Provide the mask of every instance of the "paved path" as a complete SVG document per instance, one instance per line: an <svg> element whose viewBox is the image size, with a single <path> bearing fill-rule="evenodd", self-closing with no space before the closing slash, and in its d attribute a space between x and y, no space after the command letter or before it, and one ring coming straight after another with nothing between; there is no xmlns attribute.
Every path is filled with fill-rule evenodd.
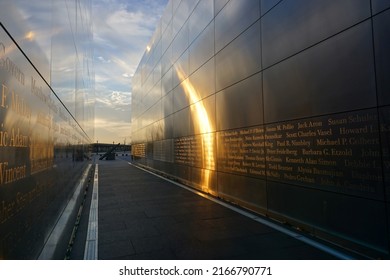
<svg viewBox="0 0 390 280"><path fill-rule="evenodd" d="M216 203L193 193L163 179L130 165L127 157L118 157L113 161L97 161L99 168L98 247L98 259L136 259L140 260L169 259L195 260L200 259L315 259L334 259L334 257L285 234L275 230Z"/></svg>

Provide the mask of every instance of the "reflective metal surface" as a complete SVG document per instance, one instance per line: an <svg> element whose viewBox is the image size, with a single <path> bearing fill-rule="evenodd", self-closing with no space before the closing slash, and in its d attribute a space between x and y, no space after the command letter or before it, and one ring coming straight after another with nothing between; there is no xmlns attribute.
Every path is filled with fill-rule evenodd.
<svg viewBox="0 0 390 280"><path fill-rule="evenodd" d="M264 75L264 94L265 122L272 122L343 111L375 106L376 102L374 65L372 45L371 22L367 20L351 29L337 35L307 50L296 55L291 58L265 70Z"/></svg>
<svg viewBox="0 0 390 280"><path fill-rule="evenodd" d="M216 90L218 91L255 73L261 70L261 66L260 37L260 23L257 22L241 34L241 36L237 38L222 50L215 55L216 65Z"/></svg>
<svg viewBox="0 0 390 280"><path fill-rule="evenodd" d="M221 91L216 94L217 98L217 129L218 131L248 126L258 125L263 123L263 112L262 83L261 72L251 77L236 84Z"/></svg>
<svg viewBox="0 0 390 280"><path fill-rule="evenodd" d="M134 78L136 85L133 92L132 145L137 163L151 167L191 186L301 228L321 237L375 258L389 258L389 181L389 80L389 8L388 1L372 1L372 15L369 0L347 1L284 1L199 0L190 5L188 1L170 1L161 22L163 32L156 35L150 45L152 49L161 36L162 46L162 116L147 114L158 100L143 102L149 98L150 85L147 77L154 71L146 66L146 53ZM211 12L199 12L210 6L214 1L214 18L210 18ZM162 138L157 141L147 135L160 135L160 129Z"/></svg>
<svg viewBox="0 0 390 280"><path fill-rule="evenodd" d="M191 45L189 51L190 74L191 74L207 61L214 56L214 24L212 21L195 40ZM215 71L210 71L213 76Z"/></svg>
<svg viewBox="0 0 390 280"><path fill-rule="evenodd" d="M263 15L268 12L280 2L283 0L260 0L260 3L261 15Z"/></svg>
<svg viewBox="0 0 390 280"><path fill-rule="evenodd" d="M377 83L378 99L379 105L390 105L390 81L388 78L388 74L390 71L390 54L387 50L390 45L390 36L388 35L390 31L390 10L388 10L374 17L373 23L375 32L374 33L375 52L375 56L380 58L376 60L376 73Z"/></svg>
<svg viewBox="0 0 390 280"><path fill-rule="evenodd" d="M88 163L89 145L93 136L93 76L87 76L84 68L93 60L85 36L90 36L90 1L80 1L79 6L67 6L67 12L72 16L79 12L80 20L77 34L68 34L70 22L63 15L66 2L53 2L51 6L42 1L1 1L0 19L1 23L0 32L0 196L0 259L36 259L65 206L71 198L79 180ZM80 64L76 62L76 52L75 47L80 49L78 54L85 58ZM70 38L75 38L75 44L64 44ZM85 87L80 86L83 80Z"/></svg>
<svg viewBox="0 0 390 280"><path fill-rule="evenodd" d="M390 107L386 106L379 109L379 124L380 136L380 140L382 144L383 168L385 188L386 200L389 205L390 201Z"/></svg>
<svg viewBox="0 0 390 280"><path fill-rule="evenodd" d="M200 1L199 3L194 10L189 20L189 43L192 43L195 38L203 31L206 26L208 26L214 17L214 1L212 0L208 0L204 1Z"/></svg>
<svg viewBox="0 0 390 280"><path fill-rule="evenodd" d="M263 66L267 67L325 39L369 17L370 15L370 1L364 0L346 0L341 3L332 1L326 1L316 0L312 1L300 0L286 0L281 2L262 18Z"/></svg>
<svg viewBox="0 0 390 280"><path fill-rule="evenodd" d="M189 82L192 84L198 95L199 100L207 97L215 93L215 62L214 58L212 58L203 65L195 72L189 77Z"/></svg>
<svg viewBox="0 0 390 280"><path fill-rule="evenodd" d="M261 180L254 178L237 175L235 174L219 172L218 175L218 194L225 199L246 207L250 208L262 213L267 209L267 186L265 180Z"/></svg>
<svg viewBox="0 0 390 280"><path fill-rule="evenodd" d="M375 14L384 10L388 8L390 8L390 1L388 0L372 0L372 10L373 14Z"/></svg>
<svg viewBox="0 0 390 280"><path fill-rule="evenodd" d="M259 0L243 0L241 1L229 1L223 8L215 18L215 46L216 52L218 52L250 26L260 18L260 5ZM254 45L258 45L258 43Z"/></svg>
<svg viewBox="0 0 390 280"><path fill-rule="evenodd" d="M333 192L309 190L290 185L270 181L267 185L268 195L268 211L278 217L288 214L285 220L289 222L292 221L306 229L313 227L320 229L326 228L328 231L316 233L325 238L332 233L334 241L343 243L343 238L335 233L342 231L348 236L354 236L355 240L354 248L368 252L372 254L387 254L386 249L388 245L386 230L386 210L385 203L371 200L363 199L352 196L347 196L339 195ZM354 214L349 214L352 208Z"/></svg>

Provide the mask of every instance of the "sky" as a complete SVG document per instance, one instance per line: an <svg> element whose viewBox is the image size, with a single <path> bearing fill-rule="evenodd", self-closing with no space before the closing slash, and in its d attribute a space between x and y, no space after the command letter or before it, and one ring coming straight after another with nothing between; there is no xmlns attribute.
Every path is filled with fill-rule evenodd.
<svg viewBox="0 0 390 280"><path fill-rule="evenodd" d="M131 140L130 126L131 122L131 79L145 51L147 45L153 34L167 4L169 0L93 0L94 57L95 85L95 141L102 143L124 143L129 144Z"/></svg>

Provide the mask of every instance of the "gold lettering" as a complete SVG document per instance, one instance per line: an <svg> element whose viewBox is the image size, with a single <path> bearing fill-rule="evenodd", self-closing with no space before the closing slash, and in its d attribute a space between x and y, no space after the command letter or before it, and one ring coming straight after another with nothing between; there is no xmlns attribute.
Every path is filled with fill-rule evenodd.
<svg viewBox="0 0 390 280"><path fill-rule="evenodd" d="M273 156L266 156L266 161L269 162L283 162L282 158Z"/></svg>
<svg viewBox="0 0 390 280"><path fill-rule="evenodd" d="M311 174L313 173L312 168L310 168L302 166L298 166L298 172L303 173Z"/></svg>
<svg viewBox="0 0 390 280"><path fill-rule="evenodd" d="M286 132L286 137L289 138L297 138L298 137L298 133L294 132L296 133L292 133Z"/></svg>
<svg viewBox="0 0 390 280"><path fill-rule="evenodd" d="M13 147L28 147L29 145L29 137L26 135L22 135L19 128L16 129L16 133L14 128L11 129L11 133L10 146Z"/></svg>
<svg viewBox="0 0 390 280"><path fill-rule="evenodd" d="M39 99L43 102L47 104L48 102L48 96L44 94L43 89L44 88L40 85L39 84L38 86L36 81L32 76L31 78L31 93L33 94Z"/></svg>
<svg viewBox="0 0 390 280"><path fill-rule="evenodd" d="M280 139L282 138L282 134L274 133L272 134L267 134L265 135L265 139L271 140L274 139Z"/></svg>
<svg viewBox="0 0 390 280"><path fill-rule="evenodd" d="M292 147L293 146L302 146L309 147L310 145L310 141L306 140L291 140Z"/></svg>
<svg viewBox="0 0 390 280"><path fill-rule="evenodd" d="M331 151L330 151L332 156L339 156L343 157L348 156L352 156L353 154L352 149L350 148L348 149L339 150L337 149L331 149Z"/></svg>
<svg viewBox="0 0 390 280"><path fill-rule="evenodd" d="M314 159L310 158L306 158L305 161L306 164L315 165L319 164L318 163L318 161Z"/></svg>
<svg viewBox="0 0 390 280"><path fill-rule="evenodd" d="M17 181L26 177L26 165L19 166L13 167L9 167L9 163L7 162L0 162L0 185L3 185Z"/></svg>
<svg viewBox="0 0 390 280"><path fill-rule="evenodd" d="M333 125L338 125L347 124L347 119L345 118L339 119L335 119L329 118L328 121L328 125L332 126Z"/></svg>
<svg viewBox="0 0 390 280"><path fill-rule="evenodd" d="M274 178L280 178L281 176L277 171L271 170L267 170L266 172L266 176Z"/></svg>
<svg viewBox="0 0 390 280"><path fill-rule="evenodd" d="M348 143L351 145L379 145L379 139L377 138L371 139L363 137L357 137L359 138L352 137L348 139Z"/></svg>
<svg viewBox="0 0 390 280"><path fill-rule="evenodd" d="M283 130L291 130L295 128L296 127L292 124L283 124L282 127Z"/></svg>
<svg viewBox="0 0 390 280"><path fill-rule="evenodd" d="M17 94L13 91L12 90L11 106L12 110L18 114L29 119L31 118L31 109L24 100L23 98L22 98Z"/></svg>
<svg viewBox="0 0 390 280"><path fill-rule="evenodd" d="M380 158L381 156L380 151L378 150L374 150L370 148L367 149L363 148L361 150L361 156L364 157L375 157Z"/></svg>
<svg viewBox="0 0 390 280"><path fill-rule="evenodd" d="M41 124L41 125L46 127L50 129L51 127L51 119L49 115L47 114L46 114L39 112L37 116L37 123Z"/></svg>
<svg viewBox="0 0 390 280"><path fill-rule="evenodd" d="M341 135L352 134L367 134L369 130L367 124L366 126L359 128L351 128L341 127L339 130L339 131Z"/></svg>
<svg viewBox="0 0 390 280"><path fill-rule="evenodd" d="M345 145L346 141L347 141L346 138L342 138L332 139L327 138L323 139L324 138L318 138L320 139L316 139L316 144L319 146L332 146L341 145Z"/></svg>
<svg viewBox="0 0 390 280"><path fill-rule="evenodd" d="M314 131L310 130L308 131L298 131L298 137L313 137L317 136L317 133Z"/></svg>
<svg viewBox="0 0 390 280"><path fill-rule="evenodd" d="M383 177L379 174L375 174L367 172L360 172L362 171L357 172L356 170L352 170L351 175L352 178L360 180L380 181L381 181Z"/></svg>
<svg viewBox="0 0 390 280"><path fill-rule="evenodd" d="M6 222L9 218L13 216L15 211L15 202L11 201L12 202L7 202L3 200L2 202L1 200L0 211L0 224Z"/></svg>
<svg viewBox="0 0 390 280"><path fill-rule="evenodd" d="M0 203L0 224L5 222L10 218L19 212L25 207L28 205L39 196L41 195L44 190L44 186L40 184L38 184L30 190L25 193L19 192L17 192L16 197L10 201L6 201L2 200Z"/></svg>
<svg viewBox="0 0 390 280"><path fill-rule="evenodd" d="M326 160L321 158L320 157L317 161L319 165L330 166L337 166L337 162L333 160Z"/></svg>
<svg viewBox="0 0 390 280"><path fill-rule="evenodd" d="M380 128L384 131L390 130L388 124L376 127L377 117L375 113L360 114L354 113L349 115L345 114L334 118L318 118L314 120L293 121L289 123L274 124L258 131L254 128L250 128L218 133L219 145L218 161L221 170L250 174L291 181L298 184L313 184L353 190L362 189L352 180L383 180L380 174L373 173L373 168L380 169L380 158L385 155L385 149L380 151L380 146L378 133ZM385 166L389 166L389 161L384 161ZM364 173L361 169L372 169Z"/></svg>
<svg viewBox="0 0 390 280"><path fill-rule="evenodd" d="M348 119L349 123L367 122L372 121L377 121L377 116L372 114L367 113L362 115L356 114L348 116Z"/></svg>
<svg viewBox="0 0 390 280"><path fill-rule="evenodd" d="M9 72L20 84L24 85L25 83L25 78L24 74L17 66L9 57L4 58L6 59L1 59L1 63L0 66L5 69L5 71ZM2 44L4 53L5 55L5 49L3 44Z"/></svg>
<svg viewBox="0 0 390 280"><path fill-rule="evenodd" d="M2 83L2 88L1 103L1 107L4 108L8 108L6 101L7 99L8 91L8 87L3 84Z"/></svg>
<svg viewBox="0 0 390 280"><path fill-rule="evenodd" d="M261 170L260 168L260 170L256 169L249 169L249 173L255 175L264 176L266 175L265 170ZM266 168L264 167L266 166L262 167L262 168Z"/></svg>
<svg viewBox="0 0 390 280"><path fill-rule="evenodd" d="M7 147L8 145L8 132L2 129L3 127L3 123L1 124L0 137L0 147Z"/></svg>
<svg viewBox="0 0 390 280"><path fill-rule="evenodd" d="M317 129L317 134L321 136L330 136L334 133L332 133L332 129L331 128L327 129L329 130Z"/></svg>
<svg viewBox="0 0 390 280"><path fill-rule="evenodd" d="M277 131L276 127L265 127L265 132L276 132Z"/></svg>
<svg viewBox="0 0 390 280"><path fill-rule="evenodd" d="M286 157L286 162L289 163L294 163L296 164L301 163L299 164L305 163L305 160L302 158L292 158Z"/></svg>
<svg viewBox="0 0 390 280"><path fill-rule="evenodd" d="M305 155L323 155L323 151L319 150L307 149L309 150L305 149L302 149L302 154Z"/></svg>
<svg viewBox="0 0 390 280"><path fill-rule="evenodd" d="M344 160L344 164L346 167L357 168L375 168L377 164L376 165L376 161L372 160L373 161L362 160L364 159L354 160L346 159Z"/></svg>
<svg viewBox="0 0 390 280"><path fill-rule="evenodd" d="M343 177L344 175L345 174L341 171L335 170L325 170L319 169L315 167L313 169L313 174L318 175L322 175L336 177Z"/></svg>
<svg viewBox="0 0 390 280"><path fill-rule="evenodd" d="M298 122L298 129L306 128L317 127L322 127L322 121L306 121L302 123Z"/></svg>

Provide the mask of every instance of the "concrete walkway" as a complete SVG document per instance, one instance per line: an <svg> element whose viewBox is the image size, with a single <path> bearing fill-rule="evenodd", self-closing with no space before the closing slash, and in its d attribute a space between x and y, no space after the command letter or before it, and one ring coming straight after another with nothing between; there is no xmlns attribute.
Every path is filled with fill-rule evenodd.
<svg viewBox="0 0 390 280"><path fill-rule="evenodd" d="M333 255L308 245L294 238L196 194L129 164L129 158L120 156L114 161L97 161L99 173L98 238L98 259L113 260L129 259L146 260L172 259L193 260L202 259L206 260L219 259L336 259Z"/></svg>

